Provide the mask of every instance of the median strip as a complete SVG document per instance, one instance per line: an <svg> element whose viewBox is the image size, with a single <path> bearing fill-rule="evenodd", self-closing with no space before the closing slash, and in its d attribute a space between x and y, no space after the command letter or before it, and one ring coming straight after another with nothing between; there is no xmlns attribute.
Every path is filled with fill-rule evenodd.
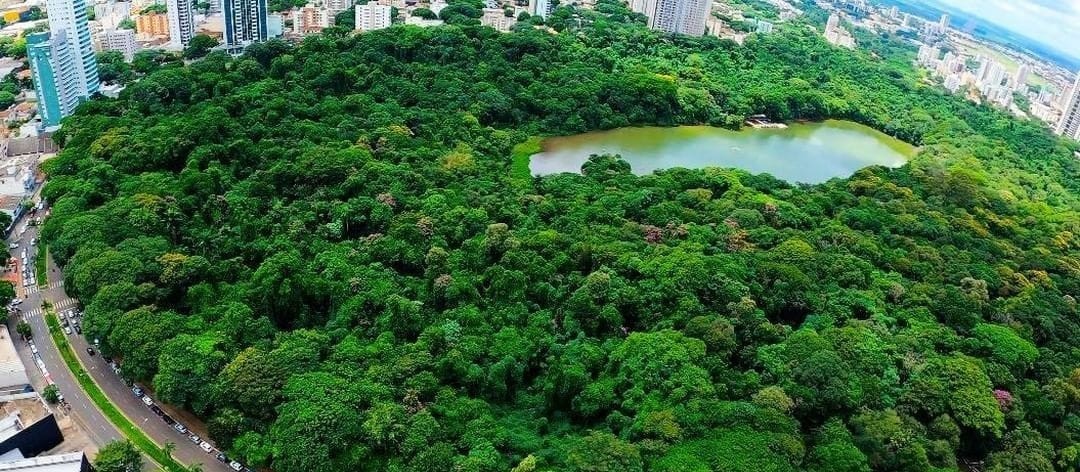
<svg viewBox="0 0 1080 472"><path fill-rule="evenodd" d="M43 244L37 244L37 254L34 261L36 277L39 287L44 288L48 286L47 267L47 247Z"/></svg>
<svg viewBox="0 0 1080 472"><path fill-rule="evenodd" d="M155 462L171 472L186 472L187 468L173 459L120 411L107 397L83 367L63 332L58 317L48 305L45 309L45 319L51 337L67 366L79 384L93 402L119 431L141 451Z"/></svg>

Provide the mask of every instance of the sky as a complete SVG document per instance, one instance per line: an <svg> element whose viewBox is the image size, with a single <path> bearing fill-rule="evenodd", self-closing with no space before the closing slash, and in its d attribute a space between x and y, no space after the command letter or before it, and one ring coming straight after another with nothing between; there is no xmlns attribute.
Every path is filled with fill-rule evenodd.
<svg viewBox="0 0 1080 472"><path fill-rule="evenodd" d="M1080 0L938 0L938 3L969 13L1043 43L1075 58L1080 58Z"/></svg>

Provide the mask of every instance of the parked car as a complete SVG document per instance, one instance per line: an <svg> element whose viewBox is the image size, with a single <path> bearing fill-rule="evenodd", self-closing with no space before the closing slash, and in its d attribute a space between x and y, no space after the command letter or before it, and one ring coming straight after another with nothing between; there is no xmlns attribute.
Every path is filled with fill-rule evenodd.
<svg viewBox="0 0 1080 472"><path fill-rule="evenodd" d="M9 245L9 249L17 249L19 248L19 244L17 243L12 243Z"/></svg>
<svg viewBox="0 0 1080 472"><path fill-rule="evenodd" d="M144 393L143 389L140 387L136 385L131 388L133 394L137 396L138 397L143 397Z"/></svg>
<svg viewBox="0 0 1080 472"><path fill-rule="evenodd" d="M154 405L154 403L152 399L148 396L144 396L142 399L143 403L148 406L150 406Z"/></svg>
<svg viewBox="0 0 1080 472"><path fill-rule="evenodd" d="M152 405L150 408L154 413L160 417L162 417L166 416L162 410L156 405Z"/></svg>
<svg viewBox="0 0 1080 472"><path fill-rule="evenodd" d="M64 333L68 335L71 335L72 333L70 326L65 326L63 329Z"/></svg>
<svg viewBox="0 0 1080 472"><path fill-rule="evenodd" d="M223 452L219 452L216 456L217 460L223 463L228 463L229 459Z"/></svg>
<svg viewBox="0 0 1080 472"><path fill-rule="evenodd" d="M86 351L88 354L88 355L93 356L97 353L96 352L92 347L88 347L87 346ZM76 324L76 328L78 331L78 328Z"/></svg>
<svg viewBox="0 0 1080 472"><path fill-rule="evenodd" d="M175 425L177 423L176 422L172 417L168 415L163 412L160 416L165 423L171 426Z"/></svg>
<svg viewBox="0 0 1080 472"><path fill-rule="evenodd" d="M188 432L187 428L183 425L181 423L177 422L173 426L176 431L182 434L186 434Z"/></svg>
<svg viewBox="0 0 1080 472"><path fill-rule="evenodd" d="M13 306L15 306L19 305L24 302L24 300L19 298L15 298L9 303Z"/></svg>
<svg viewBox="0 0 1080 472"><path fill-rule="evenodd" d="M190 441L197 445L201 443L202 442L200 437L199 436L195 434L191 434L188 438Z"/></svg>
<svg viewBox="0 0 1080 472"><path fill-rule="evenodd" d="M203 450L208 453L211 453L213 450L213 446L209 443L205 441L202 441L199 445L199 447Z"/></svg>
<svg viewBox="0 0 1080 472"><path fill-rule="evenodd" d="M243 466L242 464L236 461L233 461L228 464L231 469L238 472L242 470Z"/></svg>
<svg viewBox="0 0 1080 472"><path fill-rule="evenodd" d="M82 333L82 331L81 326L77 323L76 322L73 326L74 329L76 333L81 335Z"/></svg>

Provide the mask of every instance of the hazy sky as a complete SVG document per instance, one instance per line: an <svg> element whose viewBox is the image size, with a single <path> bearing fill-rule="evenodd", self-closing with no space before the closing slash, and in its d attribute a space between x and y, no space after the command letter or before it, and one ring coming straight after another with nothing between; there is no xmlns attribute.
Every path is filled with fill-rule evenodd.
<svg viewBox="0 0 1080 472"><path fill-rule="evenodd" d="M1004 27L1011 29L1048 45L1075 58L1080 58L1080 0L938 0L939 2L975 15Z"/></svg>

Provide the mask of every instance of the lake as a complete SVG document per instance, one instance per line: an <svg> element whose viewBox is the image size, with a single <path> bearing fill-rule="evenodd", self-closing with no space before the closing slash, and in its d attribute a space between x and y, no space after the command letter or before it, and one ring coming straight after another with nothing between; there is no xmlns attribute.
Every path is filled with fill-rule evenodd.
<svg viewBox="0 0 1080 472"><path fill-rule="evenodd" d="M767 173L789 182L818 183L837 177L848 177L861 168L876 165L900 167L916 152L913 146L871 128L853 122L832 120L823 122L791 124L787 129L746 129L737 131L705 126L655 127L634 127L592 132L572 136L547 138L542 141L542 152L532 155L529 169L534 176L565 172L580 172L581 166L591 154L619 154L630 164L634 173L640 175L667 168L682 167L686 168L729 167L742 169L752 173Z"/></svg>

